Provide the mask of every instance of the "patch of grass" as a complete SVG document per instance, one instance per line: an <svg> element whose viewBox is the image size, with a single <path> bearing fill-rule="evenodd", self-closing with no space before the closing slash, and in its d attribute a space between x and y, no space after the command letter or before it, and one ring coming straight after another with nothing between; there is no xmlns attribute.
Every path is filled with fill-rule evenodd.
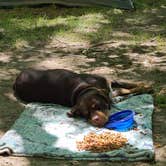
<svg viewBox="0 0 166 166"><path fill-rule="evenodd" d="M142 1L134 0L135 4L137 8L137 10L133 12L116 9L112 9L103 7L99 8L59 8L55 6L49 6L41 8L26 8L4 9L0 9L0 27L3 31L3 35L0 35L0 50L24 47L28 45L33 45L38 42L48 43L52 38L56 37L65 38L65 36L73 42L78 41L76 42L83 41L91 43L96 43L100 41L109 40L128 40L136 42L140 42L152 39L153 38L159 39L161 44L165 41L165 33L166 25L165 21L166 15L164 11L164 0L156 1L158 0L152 0ZM123 36L124 33L131 37Z"/></svg>
<svg viewBox="0 0 166 166"><path fill-rule="evenodd" d="M164 94L159 95L161 94L157 95L155 98L155 101L159 107L166 108L166 95Z"/></svg>
<svg viewBox="0 0 166 166"><path fill-rule="evenodd" d="M143 9L148 8L158 7L162 5L162 4L165 5L166 5L165 1L163 0L133 0L134 4L137 9L141 9L139 8Z"/></svg>

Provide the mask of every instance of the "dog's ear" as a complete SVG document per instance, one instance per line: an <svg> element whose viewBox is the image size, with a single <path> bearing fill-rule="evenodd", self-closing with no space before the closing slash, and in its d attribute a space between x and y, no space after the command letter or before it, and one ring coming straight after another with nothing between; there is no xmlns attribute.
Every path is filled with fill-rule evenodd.
<svg viewBox="0 0 166 166"><path fill-rule="evenodd" d="M70 117L75 117L80 116L80 110L78 106L76 105L74 106L73 106L70 112L67 112L67 115Z"/></svg>

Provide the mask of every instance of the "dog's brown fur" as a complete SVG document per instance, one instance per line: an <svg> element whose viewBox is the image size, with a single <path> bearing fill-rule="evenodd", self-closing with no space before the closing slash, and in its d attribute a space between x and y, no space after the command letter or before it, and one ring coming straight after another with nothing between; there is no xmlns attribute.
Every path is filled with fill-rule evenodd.
<svg viewBox="0 0 166 166"><path fill-rule="evenodd" d="M116 81L112 81L108 82L105 78L97 75L89 74L78 74L68 70L60 69L50 70L40 71L42 70L27 69L19 74L13 86L15 95L17 97L23 101L28 103L31 102L40 102L60 104L64 106L72 107L70 113L69 111L68 116L73 117L80 116L86 118L91 124L96 126L101 127L107 122L108 118L108 111L111 107L112 103L112 97L131 94L132 93L142 93L151 91L150 87L144 84L140 83L131 83ZM113 93L111 98L110 91L109 82L113 88L117 89Z"/></svg>

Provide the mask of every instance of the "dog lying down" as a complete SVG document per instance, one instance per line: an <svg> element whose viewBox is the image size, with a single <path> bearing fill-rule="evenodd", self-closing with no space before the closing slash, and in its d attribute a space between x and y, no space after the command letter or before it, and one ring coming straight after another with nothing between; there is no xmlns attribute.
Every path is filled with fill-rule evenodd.
<svg viewBox="0 0 166 166"><path fill-rule="evenodd" d="M62 69L46 70L42 70L28 69L21 72L17 77L13 86L15 96L22 101L26 103L34 102L51 103L59 104L64 106L71 107L71 111L67 113L69 117L76 117L80 116L86 119L93 125L98 127L102 127L108 120L109 115L107 110L111 109L112 101L112 97L123 95L127 95L133 93L142 93L151 91L151 88L148 86L146 86L142 83L131 83L115 81L110 81L111 88L116 88L115 92L111 98L110 92L110 88L108 82L105 78L98 75L90 74L80 74L73 72L69 70Z"/></svg>

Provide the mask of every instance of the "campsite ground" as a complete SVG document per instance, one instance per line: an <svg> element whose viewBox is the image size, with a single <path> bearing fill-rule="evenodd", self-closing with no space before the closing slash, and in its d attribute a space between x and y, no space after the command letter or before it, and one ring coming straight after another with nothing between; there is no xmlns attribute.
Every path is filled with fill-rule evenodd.
<svg viewBox="0 0 166 166"><path fill-rule="evenodd" d="M136 1L137 11L126 11L117 9L103 8L67 8L52 6L29 8L0 9L0 136L2 136L12 125L19 116L23 110L23 106L13 97L12 84L17 74L22 70L28 67L41 68L62 68L71 69L78 72L96 73L104 76L108 79L116 79L136 81L143 81L153 86L154 90L155 111L153 117L153 134L156 156L156 162L150 163L142 162L126 163L113 163L113 165L122 166L134 165L147 166L152 165L159 166L166 164L166 122L165 120L166 114L165 110L166 106L166 18L166 4L164 0L151 0L147 1ZM33 166L66 165L90 165L88 166L110 165L110 162L104 162L72 161L47 159L26 157L0 157L0 166Z"/></svg>

